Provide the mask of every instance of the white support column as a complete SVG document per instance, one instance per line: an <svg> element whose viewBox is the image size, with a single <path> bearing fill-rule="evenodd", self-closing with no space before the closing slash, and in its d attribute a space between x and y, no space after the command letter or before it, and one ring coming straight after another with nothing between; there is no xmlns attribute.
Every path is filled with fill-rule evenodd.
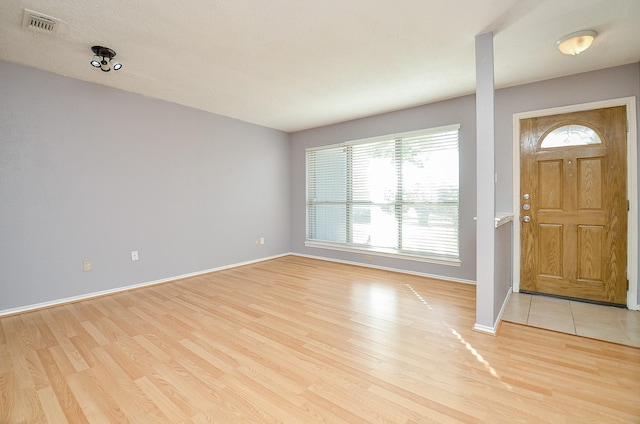
<svg viewBox="0 0 640 424"><path fill-rule="evenodd" d="M477 206L476 261L476 322L473 329L485 332L495 334L496 328L494 308L495 260L495 230L494 131L494 70L493 33L486 33L476 36L476 92L477 148Z"/></svg>

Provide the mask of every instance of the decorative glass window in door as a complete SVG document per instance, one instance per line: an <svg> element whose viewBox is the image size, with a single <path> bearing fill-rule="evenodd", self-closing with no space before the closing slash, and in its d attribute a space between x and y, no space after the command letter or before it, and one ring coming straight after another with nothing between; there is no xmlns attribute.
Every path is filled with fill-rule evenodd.
<svg viewBox="0 0 640 424"><path fill-rule="evenodd" d="M550 132L544 139L539 147L543 149L548 148L602 144L602 141L598 134L592 129L586 126L577 124L572 124L559 127Z"/></svg>

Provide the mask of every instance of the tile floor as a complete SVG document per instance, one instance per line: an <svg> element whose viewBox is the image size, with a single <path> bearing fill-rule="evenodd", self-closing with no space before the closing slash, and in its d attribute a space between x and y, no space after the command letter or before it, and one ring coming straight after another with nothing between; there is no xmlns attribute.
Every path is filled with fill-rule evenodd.
<svg viewBox="0 0 640 424"><path fill-rule="evenodd" d="M512 293L503 314L502 320L596 339L637 347L640 347L640 311L631 311L626 309L593 304L544 296L519 293Z"/></svg>

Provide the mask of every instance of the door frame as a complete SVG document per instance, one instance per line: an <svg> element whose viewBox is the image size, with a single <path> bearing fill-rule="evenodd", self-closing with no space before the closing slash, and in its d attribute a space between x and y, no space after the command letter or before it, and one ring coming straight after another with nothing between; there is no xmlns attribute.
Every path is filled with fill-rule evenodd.
<svg viewBox="0 0 640 424"><path fill-rule="evenodd" d="M628 126L627 139L627 194L629 201L627 242L627 277L629 281L629 287L627 291L627 307L631 310L640 310L638 302L638 181L637 177L638 167L636 97L629 97L530 111L513 113L513 214L514 220L512 254L513 261L512 268L512 289L515 293L520 291L520 269L521 259L520 244L521 240L520 227L520 120L529 118L619 106L626 106Z"/></svg>

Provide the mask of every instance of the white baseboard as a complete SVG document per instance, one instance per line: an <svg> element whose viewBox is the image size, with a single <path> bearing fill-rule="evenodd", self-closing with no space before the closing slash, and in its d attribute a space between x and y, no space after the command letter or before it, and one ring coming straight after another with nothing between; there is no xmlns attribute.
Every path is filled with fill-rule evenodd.
<svg viewBox="0 0 640 424"><path fill-rule="evenodd" d="M296 253L289 253L293 256L305 257L313 259L321 260L352 265L376 269L389 271L418 276L436 279L475 285L476 281L471 280L462 279L451 277L404 270L402 269L388 267L378 266L371 264L336 259L318 256Z"/></svg>
<svg viewBox="0 0 640 424"><path fill-rule="evenodd" d="M195 272L166 278L137 284L120 287L112 289L75 296L14 308L0 310L0 317L22 313L85 300L135 289L166 283L182 279L201 275L209 273L261 262L277 258L290 255L290 252L285 254L277 255L239 263L232 264Z"/></svg>
<svg viewBox="0 0 640 424"><path fill-rule="evenodd" d="M502 316L505 310L511 295L512 291L511 288L508 292L506 297L503 303L496 319L492 327L487 326L475 323L473 329L477 331L493 335L497 335L497 333Z"/></svg>
<svg viewBox="0 0 640 424"><path fill-rule="evenodd" d="M508 292L506 297L502 305L496 320L495 326L497 327L502 319L503 314L506 308L509 301L511 295L513 291L511 288Z"/></svg>
<svg viewBox="0 0 640 424"><path fill-rule="evenodd" d="M497 332L497 326L495 325L492 327L483 325L476 323L475 323L473 327L473 330L484 333L492 335L496 336Z"/></svg>

